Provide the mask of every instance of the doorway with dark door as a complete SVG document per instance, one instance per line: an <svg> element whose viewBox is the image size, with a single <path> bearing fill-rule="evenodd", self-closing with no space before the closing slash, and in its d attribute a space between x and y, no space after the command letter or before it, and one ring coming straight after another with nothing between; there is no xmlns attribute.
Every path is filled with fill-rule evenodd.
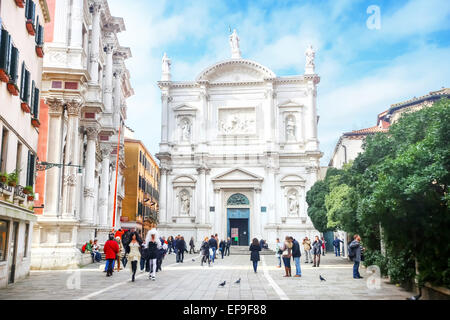
<svg viewBox="0 0 450 320"><path fill-rule="evenodd" d="M18 233L19 227L19 223L14 221L13 226L13 227L9 249L10 251L8 271L9 269L8 282L10 284L14 283L15 279L16 264L17 248Z"/></svg>
<svg viewBox="0 0 450 320"><path fill-rule="evenodd" d="M234 245L241 246L245 246L249 245L248 223L248 219L229 219L229 237L231 237L231 244Z"/></svg>

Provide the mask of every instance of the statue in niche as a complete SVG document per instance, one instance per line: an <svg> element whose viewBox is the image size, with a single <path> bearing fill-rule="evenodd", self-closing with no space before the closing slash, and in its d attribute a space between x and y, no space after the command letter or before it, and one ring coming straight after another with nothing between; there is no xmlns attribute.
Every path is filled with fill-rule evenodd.
<svg viewBox="0 0 450 320"><path fill-rule="evenodd" d="M181 126L182 132L182 140L186 140L186 141L190 140L191 134L191 126L189 120L185 119L182 122Z"/></svg>
<svg viewBox="0 0 450 320"><path fill-rule="evenodd" d="M296 191L292 191L288 196L289 215L292 216L298 216L299 214L299 203L297 193Z"/></svg>
<svg viewBox="0 0 450 320"><path fill-rule="evenodd" d="M295 131L296 128L295 123L295 119L291 116L290 115L287 119L286 124L286 138L288 141L292 140L296 140L296 136Z"/></svg>
<svg viewBox="0 0 450 320"><path fill-rule="evenodd" d="M180 198L182 213L188 215L190 211L190 200L189 193L185 190L183 190L180 194Z"/></svg>

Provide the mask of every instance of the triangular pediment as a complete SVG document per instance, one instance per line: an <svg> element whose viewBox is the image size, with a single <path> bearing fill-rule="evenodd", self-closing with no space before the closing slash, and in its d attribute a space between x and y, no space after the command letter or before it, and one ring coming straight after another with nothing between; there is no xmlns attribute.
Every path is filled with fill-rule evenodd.
<svg viewBox="0 0 450 320"><path fill-rule="evenodd" d="M288 100L279 105L279 107L283 108L294 107L302 107L303 105L299 103L292 100Z"/></svg>
<svg viewBox="0 0 450 320"><path fill-rule="evenodd" d="M261 181L264 179L263 178L257 175L243 169L237 168L235 168L227 171L217 176L212 179L214 181L227 181L231 180L238 181Z"/></svg>
<svg viewBox="0 0 450 320"><path fill-rule="evenodd" d="M194 113L198 109L190 105L186 104L182 104L180 105L179 105L173 108L174 111L192 111L190 112L194 111Z"/></svg>

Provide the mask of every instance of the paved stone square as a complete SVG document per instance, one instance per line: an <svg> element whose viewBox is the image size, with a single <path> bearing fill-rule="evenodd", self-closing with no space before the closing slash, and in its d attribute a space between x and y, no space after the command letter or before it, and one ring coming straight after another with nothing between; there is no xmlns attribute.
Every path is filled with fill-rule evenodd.
<svg viewBox="0 0 450 320"><path fill-rule="evenodd" d="M302 257L302 278L284 278L284 268L276 268L277 260L275 256L263 256L258 269L258 273L254 273L248 255L231 255L223 260L219 258L212 267L201 267L198 255L186 255L183 263L176 264L174 254L167 255L163 263L163 271L157 273L156 281L149 281L147 273L138 271L136 281L132 284L130 271L126 269L119 272L115 271L112 277L107 278L103 272L104 264L92 264L78 270L60 271L32 271L29 277L9 288L0 290L0 300L14 299L25 300L30 299L47 300L74 299L161 300L197 300L201 299L212 300L242 299L247 300L307 299L322 300L327 299L378 300L405 299L413 294L382 280L379 289L369 289L366 282L370 276L363 267L360 272L364 279L356 280L352 278L352 263L328 253L322 260L319 268L313 268L311 264L305 264ZM226 284L223 288L217 285L226 280ZM319 273L327 280L320 282ZM240 284L234 284L240 278ZM296 273L293 265L292 274Z"/></svg>

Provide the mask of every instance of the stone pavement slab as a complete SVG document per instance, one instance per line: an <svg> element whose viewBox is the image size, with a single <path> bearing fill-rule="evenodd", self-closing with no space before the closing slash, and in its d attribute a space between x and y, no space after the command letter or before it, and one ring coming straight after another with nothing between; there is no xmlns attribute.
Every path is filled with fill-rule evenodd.
<svg viewBox="0 0 450 320"><path fill-rule="evenodd" d="M162 272L157 272L156 281L149 280L147 273L138 271L136 281L131 283L131 274L128 269L114 272L112 277L107 278L103 272L104 264L93 264L77 270L55 271L32 271L28 278L7 289L0 289L0 300L16 299L21 300L35 299L42 300L80 299L99 300L107 299L118 300L167 300L274 300L281 299L316 300L335 299L364 300L405 299L413 294L386 282L383 278L378 289L370 289L367 284L370 277L362 267L360 272L364 279L356 280L352 278L352 264L348 261L330 254L323 257L319 268L313 268L311 264L301 263L302 278L284 278L284 268L276 268L277 259L273 256L263 256L258 268L258 273L254 273L248 255L230 255L224 259L218 258L212 267L205 266L201 267L198 255L186 255L184 263L175 263L174 254L165 257ZM226 281L225 288L218 285L221 281ZM323 276L327 281L321 282L318 275ZM291 272L295 274L295 264ZM240 278L240 284L234 284Z"/></svg>

